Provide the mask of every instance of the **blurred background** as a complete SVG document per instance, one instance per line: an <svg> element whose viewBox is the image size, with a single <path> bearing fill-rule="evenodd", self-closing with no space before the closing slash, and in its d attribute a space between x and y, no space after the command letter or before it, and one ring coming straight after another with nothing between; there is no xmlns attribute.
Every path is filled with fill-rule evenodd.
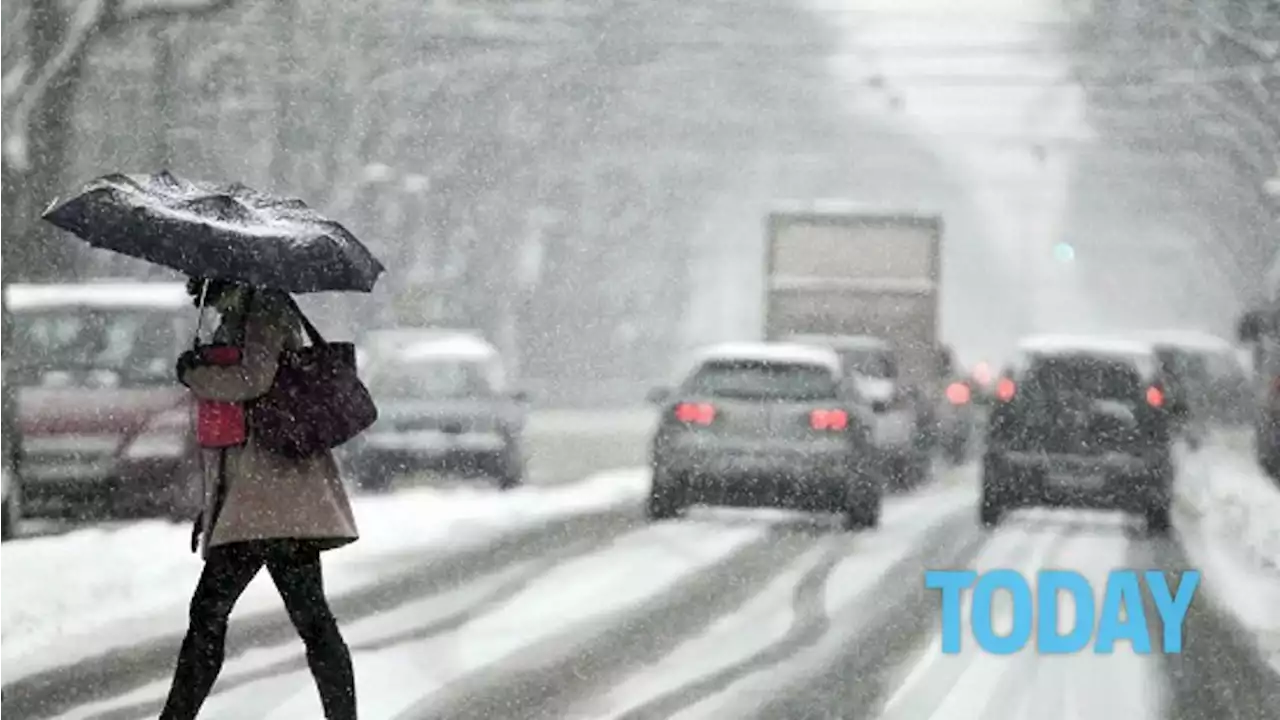
<svg viewBox="0 0 1280 720"><path fill-rule="evenodd" d="M671 355L697 343L758 335L764 212L778 198L842 197L894 207L939 209L946 217L942 334L965 364L997 358L1028 329L1112 330L1171 325L1228 334L1240 309L1275 293L1280 123L1277 8L1267 0L1120 0L965 3L963 12L939 3L752 2L371 0L364 3L232 0L16 0L4 3L4 281L132 276L161 271L79 247L37 219L49 202L97 174L167 168L187 176L232 180L299 197L346 222L392 269L373 298L314 299L322 326L345 336L362 324L474 326L496 343L524 377L567 404L638 398L644 385L667 372Z"/></svg>

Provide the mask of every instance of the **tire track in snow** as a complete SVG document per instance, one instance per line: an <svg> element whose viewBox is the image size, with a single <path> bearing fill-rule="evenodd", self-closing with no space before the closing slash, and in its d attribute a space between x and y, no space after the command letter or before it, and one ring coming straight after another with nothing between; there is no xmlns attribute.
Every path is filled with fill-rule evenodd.
<svg viewBox="0 0 1280 720"><path fill-rule="evenodd" d="M863 549L880 557L872 576L877 577L919 550L907 549L885 559L888 544L897 542L910 549L974 499L964 490L934 488L931 493L889 499L882 529L871 534L850 535L807 517L773 529L759 556L740 558L735 567L713 568L673 588L671 592L613 618L605 626L588 624L584 631L570 630L491 667L435 696L428 696L401 717L565 717L600 716L604 711L580 707L594 693L671 654L692 636L699 639L716 619L739 611L749 602L776 591L768 588L791 576L800 588L792 593L801 606L806 640L814 631L808 629L811 622L823 623L826 584L835 568ZM814 565L800 577L806 554L817 558Z"/></svg>
<svg viewBox="0 0 1280 720"><path fill-rule="evenodd" d="M962 654L958 656L946 656L941 653L941 633L931 632L928 644L912 664L910 673L898 683L888 682L880 689L891 693L882 709L882 718L932 718L949 701L968 673L990 658L976 648L972 634L964 634ZM1085 527L1079 521L1055 522L1044 528L1040 519L1025 519L1016 525L1001 527L990 539L985 550L970 567L980 572L995 568L1016 568L1025 573L1049 566ZM961 617L966 616L970 611L973 596L969 593L962 602ZM938 609L932 606L926 613L932 619L939 618ZM1016 543L1020 538L1028 535L1030 542ZM997 604L996 611L997 619L1003 611Z"/></svg>
<svg viewBox="0 0 1280 720"><path fill-rule="evenodd" d="M860 615L847 613L849 631L830 633L827 650L817 666L802 662L790 666L791 685L779 694L774 687L761 689L741 704L737 717L775 718L780 717L874 717L885 690L899 690L913 683L913 677L897 683L890 675L913 650L920 647L920 639L934 634L934 641L927 646L932 651L937 640L932 628L938 616L938 594L924 587L923 572L934 567L1021 566L1037 556L1049 555L1066 542L1073 530L1065 526L1045 533L1030 529L1010 528L992 537L978 532L970 520L971 533L965 545L972 549L968 557L948 557L946 566L922 564L905 572L916 581L905 585L897 596L884 600ZM923 698L926 704L932 695L944 696L943 688L954 687L964 667L948 668L938 682L930 682ZM922 698L913 692L911 700Z"/></svg>
<svg viewBox="0 0 1280 720"><path fill-rule="evenodd" d="M491 543L455 553L426 555L419 566L409 568L383 582L364 587L330 600L335 613L343 624L390 610L414 598L441 593L465 585L504 567L544 555L589 537L599 544L642 526L639 512L612 510L550 521L542 526L499 537ZM93 702L119 696L169 675L183 636L174 635L36 674L4 686L0 713L12 717L35 718L52 717ZM254 648L270 647L291 641L297 636L286 615L280 610L236 619L228 636L228 659Z"/></svg>
<svg viewBox="0 0 1280 720"><path fill-rule="evenodd" d="M716 618L739 607L799 557L816 546L829 531L804 522L793 527L782 526L771 528L768 534L729 557L668 588L659 595L602 622L571 627L519 652L514 658L493 664L427 697L398 716L398 720L441 718L456 720L497 718L561 718L583 688L600 686L646 658L656 658L670 651L681 639L710 624Z"/></svg>
<svg viewBox="0 0 1280 720"><path fill-rule="evenodd" d="M793 594L793 622L785 637L779 642L721 670L656 698L621 715L616 720L658 720L669 717L705 699L725 690L743 678L782 663L803 649L816 643L830 631L831 621L827 608L827 587L837 566L850 558L849 546L834 543L815 566L809 570L797 585ZM947 565L966 560L967 556L977 551L978 537L974 534L966 542L954 543L970 520L952 516L930 530L913 554L896 561L877 583L862 590L859 614L871 615L874 607L899 594L890 589L888 593L874 592L906 574L901 569L914 565Z"/></svg>

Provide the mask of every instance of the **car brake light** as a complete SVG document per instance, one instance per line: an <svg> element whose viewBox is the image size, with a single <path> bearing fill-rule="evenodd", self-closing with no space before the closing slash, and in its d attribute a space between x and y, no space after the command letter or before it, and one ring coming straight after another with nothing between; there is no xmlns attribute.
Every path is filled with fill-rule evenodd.
<svg viewBox="0 0 1280 720"><path fill-rule="evenodd" d="M971 397L971 391L967 384L960 382L954 382L947 387L946 392L946 396L949 402L954 405L962 405L968 403Z"/></svg>
<svg viewBox="0 0 1280 720"><path fill-rule="evenodd" d="M1152 386L1147 389L1146 394L1146 400L1149 405L1156 408L1162 407L1164 403L1164 393L1157 387Z"/></svg>
<svg viewBox="0 0 1280 720"><path fill-rule="evenodd" d="M997 384L996 391L996 395L999 400L1003 402L1011 401L1016 396L1016 385L1014 381L1008 378L1001 378Z"/></svg>
<svg viewBox="0 0 1280 720"><path fill-rule="evenodd" d="M842 410L815 410L810 413L810 425L812 429L822 431L826 430L837 431L845 430L848 426L848 414Z"/></svg>
<svg viewBox="0 0 1280 720"><path fill-rule="evenodd" d="M711 425L716 415L714 406L704 403L681 403L675 407L675 416L680 422L701 425Z"/></svg>

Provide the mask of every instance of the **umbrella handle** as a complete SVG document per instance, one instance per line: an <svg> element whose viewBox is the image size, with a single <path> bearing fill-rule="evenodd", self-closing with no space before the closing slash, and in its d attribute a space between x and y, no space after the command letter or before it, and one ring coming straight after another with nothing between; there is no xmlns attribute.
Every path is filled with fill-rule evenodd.
<svg viewBox="0 0 1280 720"><path fill-rule="evenodd" d="M192 343L193 349L199 349L199 339L202 328L207 295L210 283L209 279L205 279L202 283L198 304L198 313L197 324L194 333Z"/></svg>

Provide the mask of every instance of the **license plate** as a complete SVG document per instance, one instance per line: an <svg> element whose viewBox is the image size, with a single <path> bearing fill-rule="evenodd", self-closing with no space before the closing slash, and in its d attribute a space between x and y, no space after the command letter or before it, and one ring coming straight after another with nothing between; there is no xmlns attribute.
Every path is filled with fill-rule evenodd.
<svg viewBox="0 0 1280 720"><path fill-rule="evenodd" d="M1066 488L1094 489L1102 487L1105 481L1103 476L1095 474L1069 473L1051 473L1048 478L1050 484L1057 487Z"/></svg>

